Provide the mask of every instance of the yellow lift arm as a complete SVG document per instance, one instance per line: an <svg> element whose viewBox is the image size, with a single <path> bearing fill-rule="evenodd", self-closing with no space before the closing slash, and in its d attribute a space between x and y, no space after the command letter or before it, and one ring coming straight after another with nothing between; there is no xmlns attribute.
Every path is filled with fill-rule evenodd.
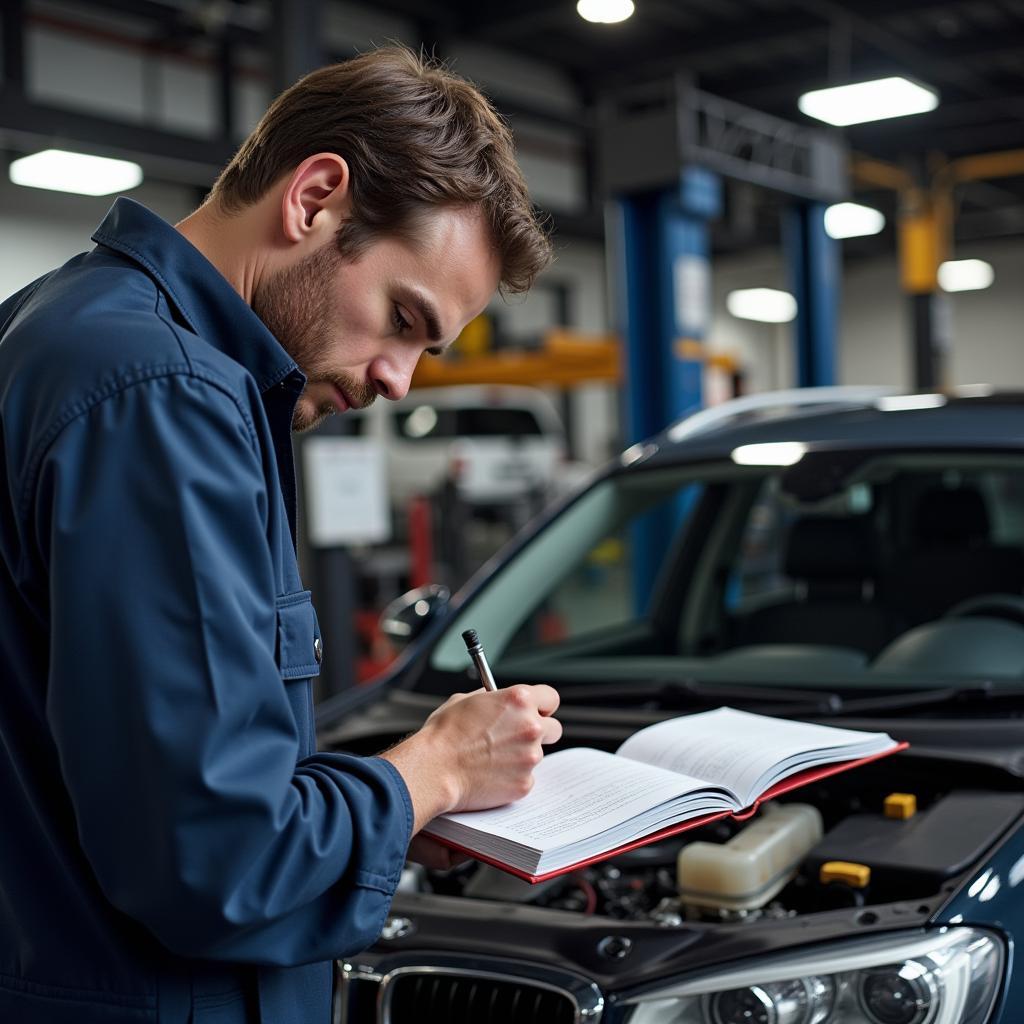
<svg viewBox="0 0 1024 1024"><path fill-rule="evenodd" d="M619 383L621 379L620 350L618 340L612 336L588 335L558 329L547 332L543 348L537 351L497 351L439 360L421 359L413 377L412 388L475 384L550 385L567 387L598 382Z"/></svg>

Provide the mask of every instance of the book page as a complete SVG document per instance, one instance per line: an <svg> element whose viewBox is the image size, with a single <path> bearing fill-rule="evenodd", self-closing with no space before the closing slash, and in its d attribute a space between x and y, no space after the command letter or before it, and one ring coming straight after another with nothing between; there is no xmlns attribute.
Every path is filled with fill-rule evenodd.
<svg viewBox="0 0 1024 1024"><path fill-rule="evenodd" d="M587 748L574 748L547 755L534 771L534 789L523 799L493 810L447 814L429 824L426 830L449 836L443 824L447 822L469 826L473 829L542 851L574 843L620 824L647 810L685 794L703 789L705 785L699 780L605 752Z"/></svg>
<svg viewBox="0 0 1024 1024"><path fill-rule="evenodd" d="M735 794L739 810L759 795L761 781L772 777L776 768L796 755L813 755L799 758L802 766L864 756L893 745L893 741L883 734L841 729L763 716L727 708L668 720L639 731L619 746L618 755L702 779L705 785L725 786Z"/></svg>

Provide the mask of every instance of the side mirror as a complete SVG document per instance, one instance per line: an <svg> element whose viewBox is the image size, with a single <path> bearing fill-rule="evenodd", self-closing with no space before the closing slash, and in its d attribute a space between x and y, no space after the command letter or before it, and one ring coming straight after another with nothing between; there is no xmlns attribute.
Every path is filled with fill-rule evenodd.
<svg viewBox="0 0 1024 1024"><path fill-rule="evenodd" d="M398 649L403 648L420 636L428 625L446 609L451 595L449 588L442 585L430 584L406 592L386 606L379 619L379 631Z"/></svg>

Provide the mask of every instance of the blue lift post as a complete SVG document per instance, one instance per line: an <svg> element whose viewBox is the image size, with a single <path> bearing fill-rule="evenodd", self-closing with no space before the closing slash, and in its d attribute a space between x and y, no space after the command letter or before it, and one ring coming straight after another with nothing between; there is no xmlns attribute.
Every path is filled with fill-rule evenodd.
<svg viewBox="0 0 1024 1024"><path fill-rule="evenodd" d="M617 324L627 352L626 431L633 442L663 430L674 418L701 406L702 343L710 317L709 222L720 213L722 176L757 184L803 203L794 211L790 261L799 280L800 384L832 382L835 371L834 339L838 284L837 253L823 226L824 203L844 199L848 188L848 150L837 133L792 123L702 91L684 74L666 79L644 83L605 97L599 106L599 142L603 192L613 200L608 235ZM633 536L634 594L641 615L676 524L685 511L685 497Z"/></svg>
<svg viewBox="0 0 1024 1024"><path fill-rule="evenodd" d="M796 354L797 386L804 387L832 385L837 381L837 328L841 279L841 263L838 243L826 233L824 223L826 204L818 202L803 202L792 205L785 213L783 237L789 266L790 284L798 306L794 329Z"/></svg>
<svg viewBox="0 0 1024 1024"><path fill-rule="evenodd" d="M632 443L658 432L681 415L699 408L702 402L703 346L711 311L709 224L721 211L721 181L717 175L698 167L683 168L675 188L651 190L616 198L619 219L616 243L620 293L616 308L620 335L624 340L627 357L626 416L628 437ZM662 508L646 515L634 530L632 542L634 603L642 613L677 525L686 511L685 499L674 507Z"/></svg>

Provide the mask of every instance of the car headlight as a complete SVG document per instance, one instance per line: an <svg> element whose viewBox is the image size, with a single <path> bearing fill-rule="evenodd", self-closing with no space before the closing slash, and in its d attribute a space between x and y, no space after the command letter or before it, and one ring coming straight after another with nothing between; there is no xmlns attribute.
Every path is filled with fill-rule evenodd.
<svg viewBox="0 0 1024 1024"><path fill-rule="evenodd" d="M725 972L716 972L627 998L629 1024L983 1024L991 1013L1003 975L1004 945L987 932L958 926L925 933L906 933L818 947L795 954L756 960Z"/></svg>

